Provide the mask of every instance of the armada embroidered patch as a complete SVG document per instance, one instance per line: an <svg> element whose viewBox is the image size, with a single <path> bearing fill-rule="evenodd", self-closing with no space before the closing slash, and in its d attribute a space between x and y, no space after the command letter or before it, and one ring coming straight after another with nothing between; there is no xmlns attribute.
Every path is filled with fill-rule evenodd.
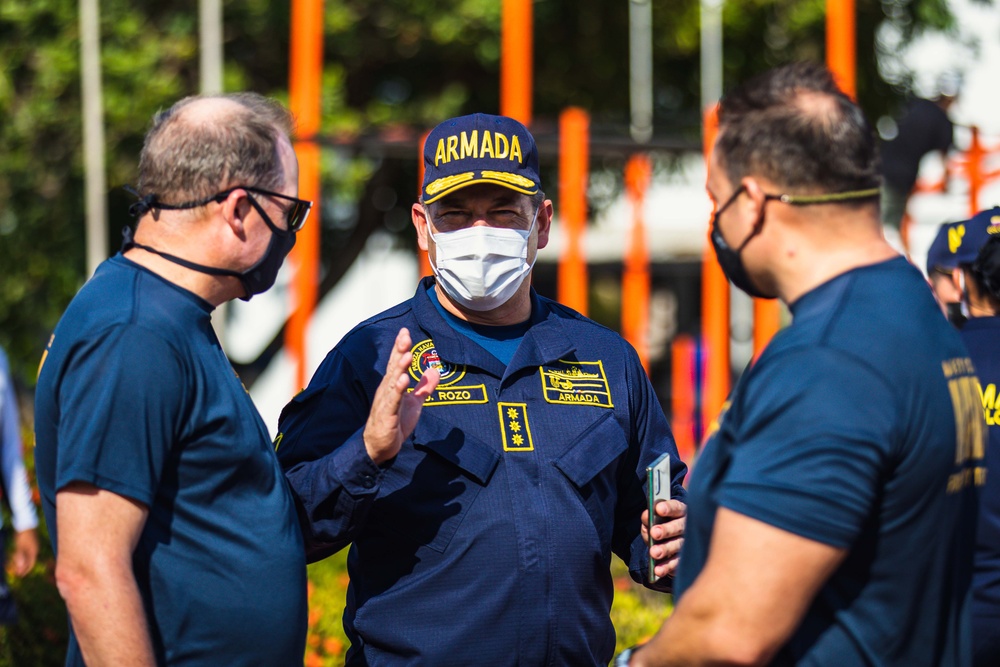
<svg viewBox="0 0 1000 667"><path fill-rule="evenodd" d="M602 361L572 361L560 360L552 364L540 367L540 373L544 397L547 402L552 404L585 405L607 408L614 408Z"/></svg>

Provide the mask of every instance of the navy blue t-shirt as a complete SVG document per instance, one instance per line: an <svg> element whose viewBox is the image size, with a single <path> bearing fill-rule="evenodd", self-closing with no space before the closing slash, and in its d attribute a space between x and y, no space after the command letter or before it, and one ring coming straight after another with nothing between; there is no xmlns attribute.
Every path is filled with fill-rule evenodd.
<svg viewBox="0 0 1000 667"><path fill-rule="evenodd" d="M306 627L305 563L303 546L292 499L272 449L265 426L218 343L210 322L210 304L119 255L103 263L69 306L55 330L41 368L36 391L36 472L53 545L57 545L55 493L73 481L90 484L142 503L150 510L132 560L150 626L154 649L159 665L302 665ZM66 665L84 665L75 638L71 637Z"/></svg>
<svg viewBox="0 0 1000 667"><path fill-rule="evenodd" d="M849 271L807 293L792 306L793 324L778 334L737 386L718 429L704 448L691 477L686 538L675 589L682 596L697 578L707 559L716 512L721 506L817 542L848 550L847 558L819 591L800 624L773 664L846 665L965 665L969 658L969 604L975 504L974 483L982 480L983 428L972 366L958 335L942 317L920 272L901 258Z"/></svg>
<svg viewBox="0 0 1000 667"><path fill-rule="evenodd" d="M982 404L989 434L985 466L990 471L981 490L979 518L977 529L973 591L973 639L978 665L1000 665L1000 476L1000 395L1000 316L971 318L964 325L961 335L967 346L979 379Z"/></svg>

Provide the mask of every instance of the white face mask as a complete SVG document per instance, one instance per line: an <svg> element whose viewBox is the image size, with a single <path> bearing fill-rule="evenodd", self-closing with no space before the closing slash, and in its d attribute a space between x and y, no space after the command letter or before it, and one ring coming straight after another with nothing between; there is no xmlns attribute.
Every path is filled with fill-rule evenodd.
<svg viewBox="0 0 1000 667"><path fill-rule="evenodd" d="M434 234L431 228L430 217L425 213L428 223L427 230L436 247L436 266L431 265L437 280L449 297L467 309L479 312L495 309L511 298L534 265L527 262L528 242L539 212L537 208L528 230L474 226L452 232Z"/></svg>

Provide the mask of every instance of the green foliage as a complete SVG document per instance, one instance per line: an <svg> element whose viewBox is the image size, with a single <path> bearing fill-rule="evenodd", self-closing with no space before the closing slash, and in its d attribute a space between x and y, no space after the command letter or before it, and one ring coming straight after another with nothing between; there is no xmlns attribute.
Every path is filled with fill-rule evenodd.
<svg viewBox="0 0 1000 667"><path fill-rule="evenodd" d="M55 561L45 520L39 507L39 523L38 534L40 551L36 565L22 580L8 575L9 584L18 607L18 619L13 626L0 628L0 667L60 667L64 664L68 637L68 620L66 610L55 584ZM25 422L22 428L24 447L24 461L33 489L37 488L35 484L33 434ZM10 527L9 515L5 509L4 525ZM8 539L8 547L12 546L12 540ZM38 505L37 490L34 498Z"/></svg>
<svg viewBox="0 0 1000 667"><path fill-rule="evenodd" d="M305 667L333 667L343 664L348 641L343 630L342 616L345 603L348 578L346 567L346 548L333 556L308 566L309 590L309 628L307 639Z"/></svg>
<svg viewBox="0 0 1000 667"><path fill-rule="evenodd" d="M84 220L77 0L4 0L0 5L0 146L0 344L6 346L21 382L31 383L38 360L58 316L84 279ZM400 126L427 127L448 116L464 112L499 110L500 3L495 0L326 0L323 84L322 133L339 141L382 128ZM144 130L154 112L198 90L197 1L189 0L137 3L126 0L104 0L100 3L109 208L109 254L116 250L129 199L118 187L135 180L135 168ZM574 0L534 1L534 107L537 127L552 128L559 111L571 104L589 109L597 131L625 131L628 121L628 14L625 4ZM331 205L324 207L325 265L347 265L364 239L345 242L360 225L366 235L381 225L413 242L403 220L414 190L415 166L387 170L380 150L341 150L325 161L324 190ZM775 64L803 58L823 60L825 39L824 0L731 0L724 5L725 82L736 82ZM653 5L656 132L699 137L699 0L673 0ZM287 99L290 4L261 0L225 0L225 83L227 90L250 89ZM876 71L875 32L888 20L906 40L926 28L948 28L952 20L945 0L857 0L859 98L872 118L887 112L901 93L882 82ZM381 171L381 180L399 194L395 210L374 214L362 197L370 180Z"/></svg>

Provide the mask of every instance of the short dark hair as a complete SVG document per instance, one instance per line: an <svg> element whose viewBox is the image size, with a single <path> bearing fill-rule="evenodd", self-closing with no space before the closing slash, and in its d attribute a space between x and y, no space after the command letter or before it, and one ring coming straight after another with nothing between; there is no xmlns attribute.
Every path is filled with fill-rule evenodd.
<svg viewBox="0 0 1000 667"><path fill-rule="evenodd" d="M283 185L284 175L278 144L282 137L287 137L292 128L292 116L279 103L254 93L244 93L215 96L194 96L185 98L155 116L146 137L140 158L138 188L141 195L155 194L159 201L174 204L202 200L235 185L257 186L264 189L277 190ZM193 102L206 99L223 99L235 102L238 106L220 111L209 122L202 118L190 118L186 111Z"/></svg>
<svg viewBox="0 0 1000 667"><path fill-rule="evenodd" d="M880 185L877 145L872 129L860 108L838 88L827 68L813 63L795 63L771 70L748 81L724 96L719 105L719 133L716 145L717 158L732 183L738 183L745 175L759 175L788 189L790 194L817 194L872 189Z"/></svg>
<svg viewBox="0 0 1000 667"><path fill-rule="evenodd" d="M982 292L986 294L994 301L1000 302L1000 235L992 235L979 251L977 257L970 267L970 273Z"/></svg>

